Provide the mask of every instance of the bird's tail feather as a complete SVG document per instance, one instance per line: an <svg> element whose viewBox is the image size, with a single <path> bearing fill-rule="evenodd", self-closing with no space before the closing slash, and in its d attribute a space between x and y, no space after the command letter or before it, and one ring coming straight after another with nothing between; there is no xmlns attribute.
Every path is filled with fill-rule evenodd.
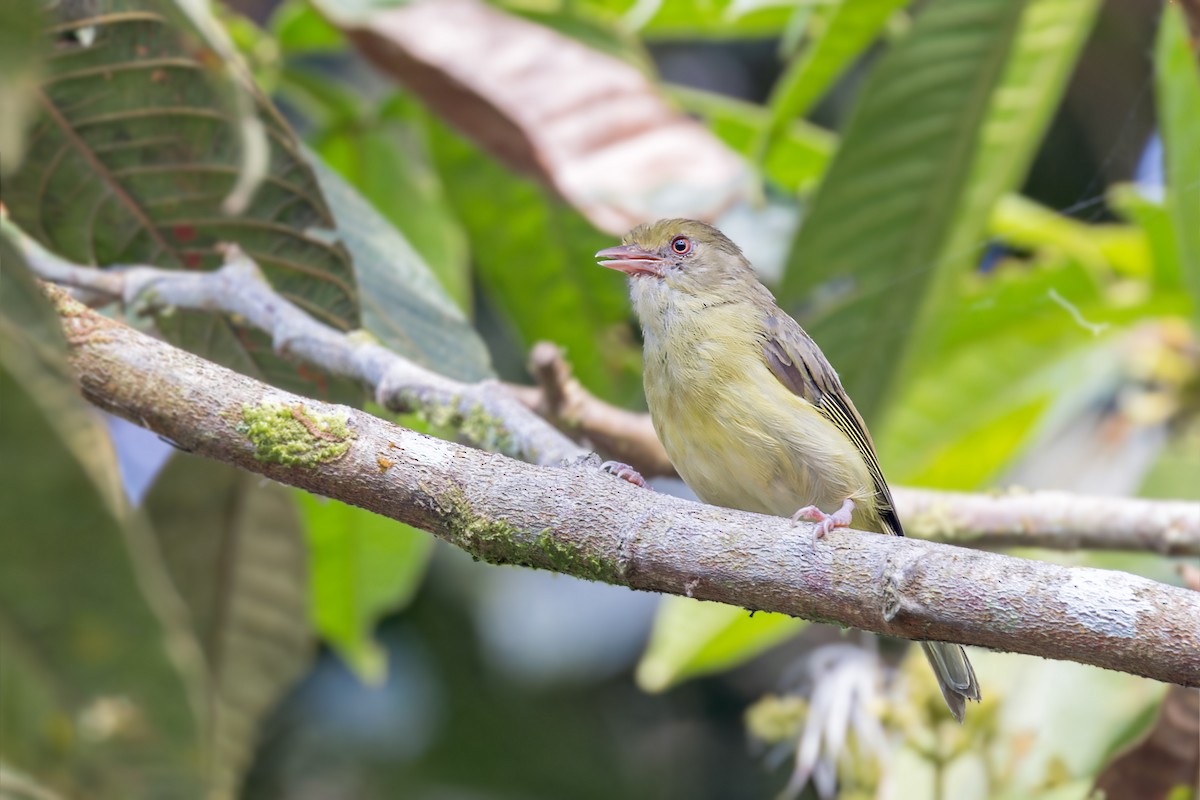
<svg viewBox="0 0 1200 800"><path fill-rule="evenodd" d="M962 646L955 644L932 641L921 642L926 656L932 667L939 683L943 695L952 713L958 722L963 722L966 698L979 702L981 698L979 687L972 667Z"/></svg>

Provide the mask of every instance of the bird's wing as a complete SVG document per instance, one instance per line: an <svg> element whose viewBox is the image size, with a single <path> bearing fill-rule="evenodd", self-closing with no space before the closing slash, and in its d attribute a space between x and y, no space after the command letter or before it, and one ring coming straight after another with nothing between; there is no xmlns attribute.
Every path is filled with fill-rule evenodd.
<svg viewBox="0 0 1200 800"><path fill-rule="evenodd" d="M878 514L886 532L903 536L903 529L896 512L890 490L882 474L870 435L863 420L842 386L836 373L827 360L804 355L819 352L816 345L798 323L781 311L768 316L765 324L764 356L769 368L785 387L811 404L851 441L866 463L873 481L878 504Z"/></svg>

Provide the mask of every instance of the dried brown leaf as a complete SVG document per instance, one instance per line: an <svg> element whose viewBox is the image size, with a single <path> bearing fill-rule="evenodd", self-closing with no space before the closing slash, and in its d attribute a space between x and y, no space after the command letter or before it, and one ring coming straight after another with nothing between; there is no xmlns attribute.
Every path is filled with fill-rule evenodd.
<svg viewBox="0 0 1200 800"><path fill-rule="evenodd" d="M425 104L509 167L549 185L601 230L620 234L633 225L668 215L712 220L743 195L748 172L742 160L701 125L670 106L656 86L637 68L545 27L502 12L476 0L425 0L398 8L361 11L350 16L343 5L326 0L318 3L369 59L420 96Z"/></svg>

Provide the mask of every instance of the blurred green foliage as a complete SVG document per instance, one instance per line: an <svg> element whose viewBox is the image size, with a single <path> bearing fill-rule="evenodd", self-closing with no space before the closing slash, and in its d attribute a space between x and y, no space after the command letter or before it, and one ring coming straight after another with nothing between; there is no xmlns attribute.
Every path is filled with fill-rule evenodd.
<svg viewBox="0 0 1200 800"><path fill-rule="evenodd" d="M1066 430L1119 447L1141 434L1159 439L1148 469L1114 457L1146 496L1198 497L1196 326L1200 313L1200 83L1179 7L1168 6L1158 36L1154 86L1165 153L1166 192L1110 186L1105 221L1074 220L1018 194L1092 29L1099 3L1053 0L932 1L916 10L894 0L844 0L820 4L779 0L506 0L497 6L650 72L660 42L771 39L781 76L765 104L676 85L662 91L758 170L758 194L730 212L767 240L753 249L790 255L761 266L782 300L814 332L868 417L890 480L973 491L1001 481L1023 462L1047 459ZM606 775L629 796L700 796L703 769L674 785L661 783L670 748L642 739L654 763L622 749L640 710L671 701L632 694L628 672L616 690L623 718L605 720L601 696L490 686L461 608L440 628L447 572L422 589L434 544L426 534L339 504L286 492L224 469L175 457L139 512L123 499L106 431L74 393L57 325L8 238L0 237L4 285L0 297L4 533L0 534L0 790L11 785L9 766L68 796L114 797L234 795L243 775L273 756L253 749L264 717L309 666L315 636L381 692L411 665L373 637L377 624L410 604L451 691L446 738L429 750L426 778L442 789L460 777L483 796L601 796ZM564 347L576 375L592 393L628 407L640 406L640 348L621 281L594 266L592 254L615 239L535 179L514 175L483 152L476 131L452 131L404 89L366 67L348 36L305 0L286 0L263 25L224 9L221 20L258 86L249 92L236 65L215 66L211 19L157 0L102 0L70 5L42 49L1 47L5 208L15 223L58 255L101 267L138 261L188 269L218 264L217 241L238 241L283 293L337 328L361 327L395 350L454 378L524 380L524 354L542 338ZM1144 680L1072 665L973 653L988 702L952 728L925 669L904 668L885 719L907 742L882 774L852 754L838 768L845 786L865 790L890 779L912 796L1079 797L1111 754L1139 734L1158 695ZM673 597L664 600L635 677L644 690L683 692L772 650L806 623ZM169 314L152 321L171 341L283 387L362 403L361 392L278 356L264 338L209 315ZM247 119L262 124L271 139L260 190L240 217L225 217L221 205L246 171ZM1066 556L1170 579L1168 562L1151 556ZM813 122L830 94L853 107L840 131ZM13 31L41 26L37 4L13 4ZM519 737L529 742L514 773L502 749ZM526 779L544 755L564 766ZM533 713L518 737L501 721ZM354 4L355 20L370 19L374 4ZM808 713L791 695L789 724ZM725 741L715 764L741 743Z"/></svg>

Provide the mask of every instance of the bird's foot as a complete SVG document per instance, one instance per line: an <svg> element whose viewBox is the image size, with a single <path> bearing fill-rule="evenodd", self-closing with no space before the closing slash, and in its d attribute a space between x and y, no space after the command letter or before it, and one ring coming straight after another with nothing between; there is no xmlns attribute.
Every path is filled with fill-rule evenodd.
<svg viewBox="0 0 1200 800"><path fill-rule="evenodd" d="M814 531L814 539L820 539L837 527L850 527L855 504L852 499L846 498L836 512L827 514L813 505L806 506L798 510L791 518L793 526L799 522L804 521L816 523Z"/></svg>
<svg viewBox="0 0 1200 800"><path fill-rule="evenodd" d="M603 463L600 468L604 471L641 488L649 488L645 480L640 473L627 464L621 462L609 460Z"/></svg>

